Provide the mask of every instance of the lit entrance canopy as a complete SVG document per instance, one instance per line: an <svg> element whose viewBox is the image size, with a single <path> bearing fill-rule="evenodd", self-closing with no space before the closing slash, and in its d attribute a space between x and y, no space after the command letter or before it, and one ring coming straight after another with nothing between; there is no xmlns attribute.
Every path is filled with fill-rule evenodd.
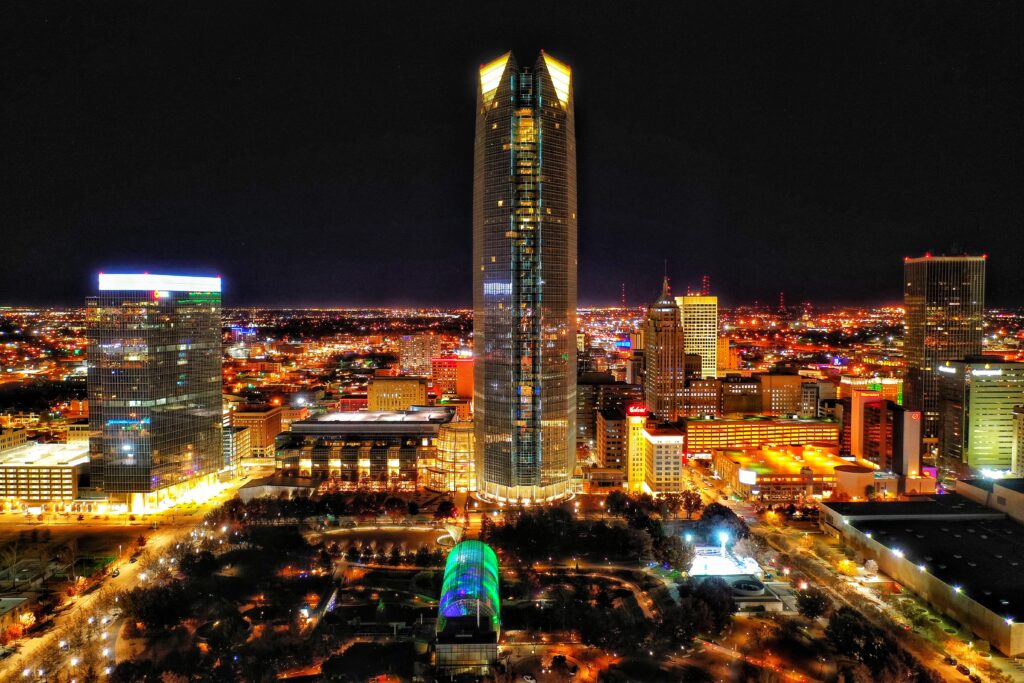
<svg viewBox="0 0 1024 683"><path fill-rule="evenodd" d="M454 546L447 557L439 606L438 631L442 631L446 620L451 618L479 616L490 620L496 632L500 625L500 600L498 590L498 562L496 554L488 545L476 540L466 540Z"/></svg>
<svg viewBox="0 0 1024 683"><path fill-rule="evenodd" d="M221 278L177 275L167 275L143 273L139 274L114 274L100 273L98 277L98 287L100 291L166 291L189 292L221 292Z"/></svg>

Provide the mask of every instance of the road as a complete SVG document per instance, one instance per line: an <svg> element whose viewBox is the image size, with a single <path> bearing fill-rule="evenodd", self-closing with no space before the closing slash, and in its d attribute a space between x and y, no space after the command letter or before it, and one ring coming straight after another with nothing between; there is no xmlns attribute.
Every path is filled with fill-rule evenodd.
<svg viewBox="0 0 1024 683"><path fill-rule="evenodd" d="M73 607L55 616L52 627L40 636L22 641L19 653L0 663L0 680L17 680L32 681L31 676L22 676L25 670L38 671L37 657L45 649L56 645L62 633L80 618L87 619L91 616L99 622L107 615L98 613L97 604L108 587L120 591L131 590L145 581L145 569L140 562L121 561L110 568L117 568L121 575L117 577L107 576L101 583L99 588L89 593L72 598ZM174 523L164 524L155 530L139 525L138 532L146 537L145 550L154 558L159 557L169 547L192 529L202 524L203 517L211 510L233 496L237 490L248 479L241 479L230 483L225 489L197 508L195 513L187 517L178 513L165 512L166 517L174 514ZM102 659L111 666L115 663L112 638L108 656ZM76 653L68 653L67 658L73 657ZM44 679L45 672L37 678Z"/></svg>

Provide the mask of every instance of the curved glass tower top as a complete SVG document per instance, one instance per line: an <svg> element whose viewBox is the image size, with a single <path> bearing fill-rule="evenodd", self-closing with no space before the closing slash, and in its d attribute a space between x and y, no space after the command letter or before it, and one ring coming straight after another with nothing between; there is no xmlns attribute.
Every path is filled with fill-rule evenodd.
<svg viewBox="0 0 1024 683"><path fill-rule="evenodd" d="M577 285L577 230L576 163L571 67L542 52L532 69L520 68L510 52L481 67L477 103L473 213L474 235L474 348L477 366L474 391L478 492L498 500L538 502L567 496L575 458L575 349Z"/></svg>

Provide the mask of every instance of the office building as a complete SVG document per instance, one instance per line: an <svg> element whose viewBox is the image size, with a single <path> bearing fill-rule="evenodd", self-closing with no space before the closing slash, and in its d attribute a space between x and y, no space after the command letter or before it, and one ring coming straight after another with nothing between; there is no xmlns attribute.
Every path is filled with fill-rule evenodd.
<svg viewBox="0 0 1024 683"><path fill-rule="evenodd" d="M114 502L127 504L133 512L172 504L179 495L201 483L210 483L223 464L221 376L221 283L220 278L146 274L99 274L98 295L86 300L86 333L88 341L88 384L90 431L90 484L104 491Z"/></svg>
<svg viewBox="0 0 1024 683"><path fill-rule="evenodd" d="M600 467L625 470L627 465L628 438L627 433L628 426L626 413L623 408L610 408L597 411L597 439L596 458Z"/></svg>
<svg viewBox="0 0 1024 683"><path fill-rule="evenodd" d="M905 313L904 353L906 364L906 375L904 403L908 408L922 412L922 437L937 438L940 433L940 409L938 367L946 362L980 354L982 349L985 297L985 256L935 256L927 255L923 257L905 259L904 295Z"/></svg>
<svg viewBox="0 0 1024 683"><path fill-rule="evenodd" d="M441 347L440 337L433 334L417 334L415 335L404 335L399 340L399 366L403 374L427 377L431 375L432 367L431 360L439 355Z"/></svg>
<svg viewBox="0 0 1024 683"><path fill-rule="evenodd" d="M644 325L645 401L648 409L661 421L674 421L684 415L684 408L686 360L682 325L679 309L671 293L669 281L665 276L660 297L648 309Z"/></svg>
<svg viewBox="0 0 1024 683"><path fill-rule="evenodd" d="M718 377L730 371L734 371L740 369L741 360L739 349L734 346L729 338L725 337L719 337L717 344Z"/></svg>
<svg viewBox="0 0 1024 683"><path fill-rule="evenodd" d="M644 491L653 494L678 493L684 490L683 461L684 434L679 428L649 424L643 429L645 481Z"/></svg>
<svg viewBox="0 0 1024 683"><path fill-rule="evenodd" d="M425 377L405 376L378 376L371 377L367 389L367 403L369 411L399 411L408 410L414 406L423 406L427 404L427 386L428 382Z"/></svg>
<svg viewBox="0 0 1024 683"><path fill-rule="evenodd" d="M578 376L576 402L577 449L591 454L596 447L597 431L597 415L599 411L616 408L621 408L642 401L642 387L617 381L611 373L603 372L587 372Z"/></svg>
<svg viewBox="0 0 1024 683"><path fill-rule="evenodd" d="M626 456L627 470L626 487L630 493L642 493L646 482L646 446L645 431L650 414L644 405L637 404L626 407L627 423L627 449Z"/></svg>
<svg viewBox="0 0 1024 683"><path fill-rule="evenodd" d="M1015 436L1014 407L1024 404L1024 363L994 362L984 357L973 357L962 360L947 361L936 367L939 380L939 387L942 430L940 434L940 465L943 471L964 474L970 471L993 470L1007 471L1011 469Z"/></svg>
<svg viewBox="0 0 1024 683"><path fill-rule="evenodd" d="M802 388L803 378L795 374L772 374L759 374L761 390L761 411L766 414L785 416L795 416L801 413Z"/></svg>
<svg viewBox="0 0 1024 683"><path fill-rule="evenodd" d="M721 415L740 414L756 414L762 412L762 394L760 376L745 377L731 373L721 380L722 402Z"/></svg>
<svg viewBox="0 0 1024 683"><path fill-rule="evenodd" d="M722 385L720 380L714 379L691 379L686 382L684 390L684 414L688 417L695 417L710 416L717 417L721 415L722 397Z"/></svg>
<svg viewBox="0 0 1024 683"><path fill-rule="evenodd" d="M252 444L251 440L252 432L251 428L240 426L224 426L223 431L223 468L228 472L235 472L240 468L254 465L252 454ZM268 458L265 464L269 466L273 466L273 458Z"/></svg>
<svg viewBox="0 0 1024 683"><path fill-rule="evenodd" d="M261 459L269 459L274 457L275 439L283 430L283 423L282 418L283 410L281 406L261 405L242 405L230 413L231 424L235 427L247 427L249 431L250 451L251 457Z"/></svg>
<svg viewBox="0 0 1024 683"><path fill-rule="evenodd" d="M911 411L889 400L879 399L862 404L860 452L853 451L853 455L867 460L883 470L906 476L914 477L920 475L921 435L921 415L919 411Z"/></svg>
<svg viewBox="0 0 1024 683"><path fill-rule="evenodd" d="M437 466L436 452L437 440L441 427L454 419L454 410L437 406L413 408L407 411L374 411L325 414L314 419L293 423L291 431L279 435L276 452L277 468L282 474L319 479L332 479L335 487L344 491L357 488L414 490L418 482L427 485L430 469Z"/></svg>
<svg viewBox="0 0 1024 683"><path fill-rule="evenodd" d="M683 328L685 354L698 354L701 360L699 379L718 378L718 301L717 296L689 295L675 297Z"/></svg>
<svg viewBox="0 0 1024 683"><path fill-rule="evenodd" d="M799 417L822 417L822 401L837 398L836 386L832 382L824 380L803 381L801 388L801 404Z"/></svg>
<svg viewBox="0 0 1024 683"><path fill-rule="evenodd" d="M477 429L478 493L492 499L530 502L560 499L571 494L571 478L575 465L577 243L576 168L573 85L569 66L542 52L532 69L520 68L510 52L480 67L477 103L473 201L474 355L480 365L475 374L474 407Z"/></svg>
<svg viewBox="0 0 1024 683"><path fill-rule="evenodd" d="M27 440L27 430L23 428L0 428L0 452L1 452L24 445Z"/></svg>
<svg viewBox="0 0 1024 683"><path fill-rule="evenodd" d="M497 556L489 546L475 539L457 543L448 554L443 577L436 626L436 666L447 678L461 675L480 676L488 675L498 657L498 642L501 624L500 613L499 568Z"/></svg>
<svg viewBox="0 0 1024 683"><path fill-rule="evenodd" d="M471 400L473 395L474 358L465 356L445 356L432 359L430 375L437 395L452 395Z"/></svg>

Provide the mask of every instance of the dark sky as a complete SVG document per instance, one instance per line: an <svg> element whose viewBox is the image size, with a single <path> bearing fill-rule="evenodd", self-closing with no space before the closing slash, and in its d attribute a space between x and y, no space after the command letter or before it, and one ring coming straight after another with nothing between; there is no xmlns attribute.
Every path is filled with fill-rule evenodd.
<svg viewBox="0 0 1024 683"><path fill-rule="evenodd" d="M1020 2L664 2L355 2L8 2L0 24L0 304L78 304L92 286L95 271L125 268L211 272L226 277L226 304L464 304L470 302L471 185L476 66L510 48L528 65L541 47L574 67L579 175L580 301L615 302L625 281L630 304L655 298L665 257L677 291L707 272L725 302L775 301L781 289L789 300L882 302L900 299L902 256L952 248L988 254L990 303L1024 305L1024 143L1024 21Z"/></svg>

